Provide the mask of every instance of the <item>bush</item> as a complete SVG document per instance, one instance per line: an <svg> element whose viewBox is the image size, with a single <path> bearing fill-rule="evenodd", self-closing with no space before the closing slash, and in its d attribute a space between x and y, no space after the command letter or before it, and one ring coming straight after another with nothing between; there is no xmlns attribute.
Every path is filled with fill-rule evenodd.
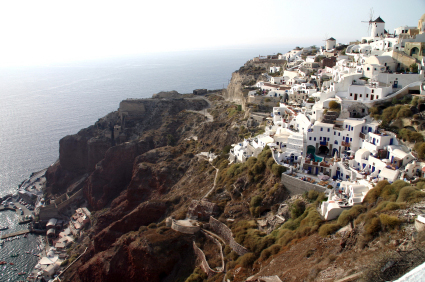
<svg viewBox="0 0 425 282"><path fill-rule="evenodd" d="M400 226L401 222L397 217L388 215L386 214L380 214L379 218L381 223L385 230L391 230L399 226Z"/></svg>
<svg viewBox="0 0 425 282"><path fill-rule="evenodd" d="M337 110L341 108L340 107L341 105L337 102L332 100L332 101L329 102L329 108L333 110Z"/></svg>
<svg viewBox="0 0 425 282"><path fill-rule="evenodd" d="M397 202L403 202L412 203L420 201L421 199L425 197L425 192L424 192L417 190L417 188L409 186L408 186L401 189L399 195L397 199Z"/></svg>
<svg viewBox="0 0 425 282"><path fill-rule="evenodd" d="M186 282L199 282L206 281L208 277L198 266L194 271L185 281Z"/></svg>
<svg viewBox="0 0 425 282"><path fill-rule="evenodd" d="M164 226L160 227L155 231L159 234L162 234L169 229L168 227Z"/></svg>
<svg viewBox="0 0 425 282"><path fill-rule="evenodd" d="M333 224L329 223L331 224L326 224L322 225L319 229L319 235L323 237L325 237L329 235L334 233L342 227L338 224Z"/></svg>
<svg viewBox="0 0 425 282"><path fill-rule="evenodd" d="M258 195L253 197L252 197L250 202L250 206L253 207L255 207L260 206L263 199L262 196Z"/></svg>
<svg viewBox="0 0 425 282"><path fill-rule="evenodd" d="M425 142L419 142L414 145L414 149L417 153L420 159L421 158L425 158Z"/></svg>
<svg viewBox="0 0 425 282"><path fill-rule="evenodd" d="M380 196L382 191L385 186L390 185L388 181L384 180L378 182L375 187L370 190L369 191L366 195L363 202L369 203L371 204L375 203Z"/></svg>
<svg viewBox="0 0 425 282"><path fill-rule="evenodd" d="M298 199L292 204L290 208L291 218L294 219L298 218L300 216L304 213L305 209L305 203L302 201Z"/></svg>
<svg viewBox="0 0 425 282"><path fill-rule="evenodd" d="M257 258L253 253L246 253L246 254L242 256L238 259L238 263L242 265L243 267L248 268L246 267L251 267Z"/></svg>
<svg viewBox="0 0 425 282"><path fill-rule="evenodd" d="M338 224L342 226L345 226L356 219L361 213L365 212L365 208L361 205L355 205L357 206L353 206L351 209L343 211L338 218Z"/></svg>
<svg viewBox="0 0 425 282"><path fill-rule="evenodd" d="M157 228L157 224L156 223L152 223L148 225L149 230L150 229L154 229Z"/></svg>
<svg viewBox="0 0 425 282"><path fill-rule="evenodd" d="M309 202L313 202L318 198L320 193L314 190L309 190L309 191L305 193L305 197Z"/></svg>
<svg viewBox="0 0 425 282"><path fill-rule="evenodd" d="M373 217L364 227L364 234L374 236L380 231L381 231L381 223L379 218L377 217Z"/></svg>
<svg viewBox="0 0 425 282"><path fill-rule="evenodd" d="M274 176L279 177L286 171L286 168L283 166L277 164L273 164L272 167L272 172Z"/></svg>

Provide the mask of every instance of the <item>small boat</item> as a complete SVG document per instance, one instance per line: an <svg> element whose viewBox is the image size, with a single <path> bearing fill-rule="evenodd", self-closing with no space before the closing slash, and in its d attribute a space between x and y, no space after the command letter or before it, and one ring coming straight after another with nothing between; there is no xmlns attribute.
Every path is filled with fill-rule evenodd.
<svg viewBox="0 0 425 282"><path fill-rule="evenodd" d="M26 251L26 254L31 254L31 252L30 251Z"/></svg>
<svg viewBox="0 0 425 282"><path fill-rule="evenodd" d="M6 230L10 227L7 226L0 226L0 231Z"/></svg>
<svg viewBox="0 0 425 282"><path fill-rule="evenodd" d="M8 264L13 265L15 264L11 262L11 263Z"/></svg>
<svg viewBox="0 0 425 282"><path fill-rule="evenodd" d="M13 254L11 254L10 257L18 257L20 255L17 253Z"/></svg>
<svg viewBox="0 0 425 282"><path fill-rule="evenodd" d="M5 262L5 261L0 261L0 265L8 264Z"/></svg>
<svg viewBox="0 0 425 282"><path fill-rule="evenodd" d="M19 272L18 275L25 275L27 273L25 272Z"/></svg>

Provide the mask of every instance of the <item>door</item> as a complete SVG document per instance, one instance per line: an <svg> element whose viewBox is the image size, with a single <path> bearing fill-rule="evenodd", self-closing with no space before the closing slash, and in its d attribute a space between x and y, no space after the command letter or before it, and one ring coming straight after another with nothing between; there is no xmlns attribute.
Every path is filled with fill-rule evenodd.
<svg viewBox="0 0 425 282"><path fill-rule="evenodd" d="M393 86L393 88L397 88L398 86L398 81L394 81Z"/></svg>
<svg viewBox="0 0 425 282"><path fill-rule="evenodd" d="M340 171L337 171L336 174L336 178L339 179L340 177Z"/></svg>
<svg viewBox="0 0 425 282"><path fill-rule="evenodd" d="M355 93L354 96L354 100L357 100L357 95L359 95Z"/></svg>

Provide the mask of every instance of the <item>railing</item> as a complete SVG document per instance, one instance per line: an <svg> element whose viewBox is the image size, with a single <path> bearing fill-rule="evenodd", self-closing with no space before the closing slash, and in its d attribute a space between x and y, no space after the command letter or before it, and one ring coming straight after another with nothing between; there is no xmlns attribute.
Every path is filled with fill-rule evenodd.
<svg viewBox="0 0 425 282"><path fill-rule="evenodd" d="M365 134L360 132L359 137L363 139L365 139L366 135L365 137Z"/></svg>
<svg viewBox="0 0 425 282"><path fill-rule="evenodd" d="M350 143L348 142L342 141L341 145L346 147L350 147Z"/></svg>

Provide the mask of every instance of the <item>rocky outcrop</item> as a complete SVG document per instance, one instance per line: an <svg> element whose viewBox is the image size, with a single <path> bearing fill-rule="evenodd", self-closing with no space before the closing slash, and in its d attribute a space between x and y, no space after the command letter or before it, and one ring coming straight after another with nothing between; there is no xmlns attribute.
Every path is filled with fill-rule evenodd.
<svg viewBox="0 0 425 282"><path fill-rule="evenodd" d="M104 229L100 232L94 237L94 247L96 253L103 251L109 248L119 238L123 235L131 231L137 231L140 226L149 224L157 221L163 217L167 209L167 204L164 202L157 202L145 202L141 204L136 208L132 211L120 219L112 222L108 227Z"/></svg>
<svg viewBox="0 0 425 282"><path fill-rule="evenodd" d="M186 235L169 229L159 232L154 229L149 229L143 232L137 232L124 236L116 243L110 246L110 248L97 254L92 257L88 256L82 258L83 264L76 269L76 273L72 276L72 281L102 282L123 281L177 281L184 280L192 272L195 261L192 245L191 236ZM70 277L65 277L64 281L71 281Z"/></svg>
<svg viewBox="0 0 425 282"><path fill-rule="evenodd" d="M138 141L140 142L125 143L112 147L107 151L103 160L97 164L96 168L90 176L85 187L84 186L85 195L91 207L96 210L101 209L104 207L119 195L127 186L130 182L132 175L132 171L134 159L139 155L151 149L152 145L147 141Z"/></svg>

